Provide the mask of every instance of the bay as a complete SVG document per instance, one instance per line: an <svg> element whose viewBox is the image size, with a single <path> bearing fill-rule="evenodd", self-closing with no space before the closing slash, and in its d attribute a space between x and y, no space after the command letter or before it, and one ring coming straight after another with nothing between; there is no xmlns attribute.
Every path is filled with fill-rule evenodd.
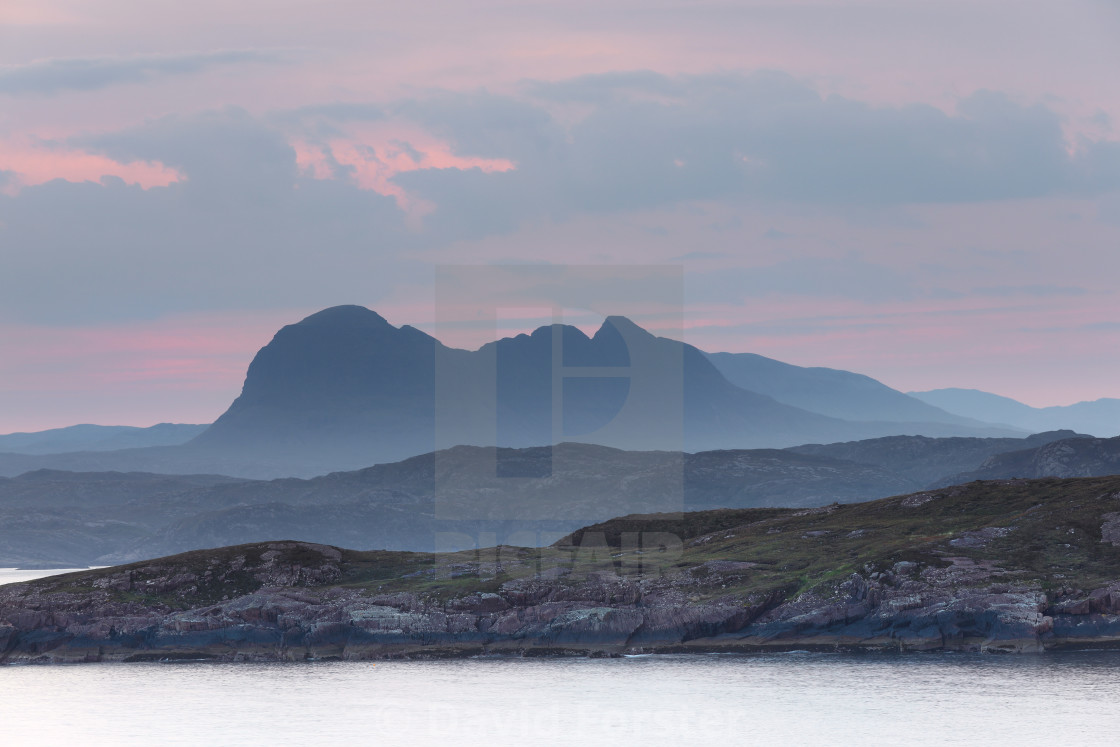
<svg viewBox="0 0 1120 747"><path fill-rule="evenodd" d="M5 744L168 745L290 745L365 744L404 745L576 744L580 745L661 744L830 745L1115 744L1120 730L1120 652L1073 652L1038 655L851 655L804 653L753 655L677 655L606 659L487 659L279 664L151 663L0 667L0 713Z"/></svg>

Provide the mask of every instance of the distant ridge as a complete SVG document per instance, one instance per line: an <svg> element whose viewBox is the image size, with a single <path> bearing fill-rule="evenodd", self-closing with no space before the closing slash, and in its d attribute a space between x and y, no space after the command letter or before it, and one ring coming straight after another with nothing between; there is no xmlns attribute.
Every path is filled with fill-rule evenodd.
<svg viewBox="0 0 1120 747"><path fill-rule="evenodd" d="M591 337L573 326L555 325L492 342L473 352L451 348L412 326L396 327L371 309L350 305L328 308L283 328L253 357L240 395L210 427L186 444L104 452L85 451L38 457L0 453L0 474L10 475L37 468L227 474L244 477L310 476L387 462L458 445L529 447L573 440L631 450L702 451L716 449L777 448L812 442L825 443L900 434L934 436L1016 436L1019 431L958 419L857 374L829 371L823 389L859 417L845 419L799 407L729 381L704 352L678 341L654 336L627 318L611 315ZM808 381L822 370L789 367L784 376ZM853 387L872 392L862 400L852 394ZM886 419L895 404L902 416Z"/></svg>
<svg viewBox="0 0 1120 747"><path fill-rule="evenodd" d="M167 475L136 472L71 472L41 469L12 478L0 478L0 565L59 567L131 561L186 550L293 536L315 542L348 544L363 549L429 550L455 542L467 548L482 534L508 544L544 544L583 525L619 514L773 506L802 508L864 501L923 488L949 473L975 469L996 450L1020 451L1063 434L1040 434L1030 439L995 439L898 437L815 448L723 450L696 453L629 451L578 443L518 449L460 446L391 463L307 479L244 480L212 475ZM510 479L494 470L496 464L516 465L521 476L540 476L545 479Z"/></svg>
<svg viewBox="0 0 1120 747"><path fill-rule="evenodd" d="M1063 406L1035 408L1010 398L975 389L945 388L921 392L910 392L912 397L954 413L967 415L993 423L1000 423L1032 431L1069 429L1106 438L1120 435L1120 399L1106 398Z"/></svg>
<svg viewBox="0 0 1120 747"><path fill-rule="evenodd" d="M431 451L437 446L437 372L444 371L443 385L453 393L439 404L438 425L448 443L518 447L545 445L569 437L619 448L650 449L786 446L816 434L829 438L859 431L845 422L778 403L771 398L732 386L696 348L650 334L623 317L609 317L591 338L573 326L555 325L490 343L474 352L449 348L427 334L408 326L395 328L373 311L353 305L328 309L282 329L251 363L241 395L191 447L233 449L261 458L283 454L286 461L328 464L321 456L329 452L333 468L357 467ZM565 380L562 411L553 413L555 367L625 368L628 376ZM642 388L657 395L627 423L613 423L610 418ZM557 337L563 360L552 360Z"/></svg>
<svg viewBox="0 0 1120 747"><path fill-rule="evenodd" d="M876 423L890 408L883 404L856 423L800 408L730 382L704 353L687 344L653 335L624 317L610 316L590 338L575 326L555 325L490 343L473 352L448 348L431 336L409 326L395 327L373 311L355 305L330 308L282 329L251 363L241 396L192 446L244 451L261 460L281 454L287 463L352 468L460 444L523 447L575 440L627 449L705 450L709 449L783 447L810 441L831 441L899 432L1008 434L943 412L878 384L880 401L890 396L907 406L906 415L927 415L939 422ZM566 377L583 368L624 370L623 377L564 378L562 409L553 413L556 369L562 366ZM437 404L440 371L444 389L453 392ZM623 419L611 417L635 402ZM563 360L552 360L558 346Z"/></svg>
<svg viewBox="0 0 1120 747"><path fill-rule="evenodd" d="M147 428L128 426L111 426L84 424L35 432L24 432L0 435L0 453L36 455L84 451L106 451L153 446L171 446L185 443L204 431L208 425L161 423Z"/></svg>
<svg viewBox="0 0 1120 747"><path fill-rule="evenodd" d="M996 454L988 458L975 470L947 476L938 481L936 485L947 485L978 480L1051 477L1070 478L1120 474L1120 437L1105 439L1083 437L1054 441L1026 449Z"/></svg>
<svg viewBox="0 0 1120 747"><path fill-rule="evenodd" d="M1070 431L1054 431L1030 435L1025 438L969 438L965 437L933 438L918 436L894 436L844 443L802 445L789 449L802 454L839 459L870 465L902 475L914 481L914 488L961 482L962 478L952 476L974 470L986 460L1000 454L1030 450L1055 442L1065 443L1071 440L1093 438Z"/></svg>
<svg viewBox="0 0 1120 747"><path fill-rule="evenodd" d="M974 428L990 427L990 423L952 413L924 401L891 388L866 375L830 368L797 366L752 353L706 353L707 357L728 380L737 386L769 396L780 402L833 417L854 421L880 421L941 423Z"/></svg>

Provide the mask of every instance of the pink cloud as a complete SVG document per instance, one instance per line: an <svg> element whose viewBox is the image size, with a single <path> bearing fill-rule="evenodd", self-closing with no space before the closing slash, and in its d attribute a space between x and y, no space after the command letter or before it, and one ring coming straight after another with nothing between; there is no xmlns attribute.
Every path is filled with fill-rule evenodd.
<svg viewBox="0 0 1120 747"><path fill-rule="evenodd" d="M477 169L489 173L509 171L516 168L516 164L508 159L457 155L449 143L415 128L395 123L369 123L347 127L345 135L318 144L297 138L291 142L297 156L297 163L304 173L318 179L332 178L331 160L351 169L356 186L395 198L401 209L414 215L421 215L430 211L432 206L409 194L391 180L396 174L423 169Z"/></svg>
<svg viewBox="0 0 1120 747"><path fill-rule="evenodd" d="M159 186L165 186L181 180L182 176L175 170L159 162L137 161L122 163L101 155L70 149L58 149L39 146L28 140L0 140L0 169L16 173L15 191L22 186L30 186L58 179L74 182L89 181L96 182L107 176L118 177L128 183L138 185L146 189Z"/></svg>

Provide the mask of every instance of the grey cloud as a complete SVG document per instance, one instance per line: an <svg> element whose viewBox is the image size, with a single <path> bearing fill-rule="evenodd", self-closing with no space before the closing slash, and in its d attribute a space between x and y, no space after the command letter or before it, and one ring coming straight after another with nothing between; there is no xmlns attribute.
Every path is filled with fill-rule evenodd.
<svg viewBox="0 0 1120 747"><path fill-rule="evenodd" d="M1088 324L1074 325L1068 325L1041 327L1022 327L1018 328L1019 331L1029 333L1060 334L1067 334L1073 332L1104 332L1108 333L1120 331L1120 323L1116 322L1097 322Z"/></svg>
<svg viewBox="0 0 1120 747"><path fill-rule="evenodd" d="M563 130L545 110L531 103L506 96L498 96L484 91L472 94L443 92L421 99L397 102L391 109L394 114L410 118L438 134L450 138L464 152L481 157L537 160L567 153L562 146L565 135Z"/></svg>
<svg viewBox="0 0 1120 747"><path fill-rule="evenodd" d="M1111 118L1107 112L1102 109L1098 109L1093 115L1088 118L1088 122L1096 126L1105 131L1112 131L1112 123Z"/></svg>
<svg viewBox="0 0 1120 747"><path fill-rule="evenodd" d="M276 305L304 307L331 303L339 297L371 299L407 277L423 277L424 267L408 260L409 250L514 231L527 220L650 208L693 200L787 200L845 206L845 216L914 202L983 200L1120 189L1120 144L1087 143L1072 157L1064 146L1057 117L1045 107L1023 107L996 93L982 93L962 103L960 115L950 116L929 106L876 107L847 99L821 97L800 81L777 73L669 78L646 73L595 77L533 87L517 97L488 94L441 94L383 105L341 104L279 113L263 120L238 109L158 119L139 128L67 142L118 159L160 161L186 176L183 182L146 190L109 178L103 184L55 182L25 188L16 196L0 194L0 242L5 248L0 283L0 315L39 321L124 318L195 308ZM409 228L394 200L353 186L346 168L335 163L335 180L314 180L300 174L287 138L293 126L333 126L346 118L408 117L450 140L457 154L511 159L517 168L491 174L478 169L426 169L397 174L395 182L437 206L419 229ZM937 296L904 273L853 259L802 259L755 269L690 275L689 290L712 302L775 294L884 300ZM1021 296L1075 292L1068 289L1033 286L990 293ZM575 101L588 115L570 126L552 112ZM1105 200L1100 207L1104 221L1116 207Z"/></svg>
<svg viewBox="0 0 1120 747"><path fill-rule="evenodd" d="M677 256L671 257L669 261L683 261L706 260L722 259L730 256L723 252L718 252L698 250L693 251Z"/></svg>
<svg viewBox="0 0 1120 747"><path fill-rule="evenodd" d="M671 96L679 94L680 90L670 78L652 71L621 71L586 75L563 81L525 81L522 89L531 96L556 101L604 104L635 93Z"/></svg>
<svg viewBox="0 0 1120 747"><path fill-rule="evenodd" d="M383 107L373 104L358 102L335 102L333 103L310 105L275 113L269 118L275 121L294 122L317 118L323 118L338 121L371 121L384 118L385 114Z"/></svg>
<svg viewBox="0 0 1120 747"><path fill-rule="evenodd" d="M118 84L137 83L163 76L197 73L212 67L237 64L281 61L281 56L274 52L247 50L229 50L175 55L150 55L146 56L48 59L25 64L0 67L0 94L19 95L53 95L66 91L91 91Z"/></svg>
<svg viewBox="0 0 1120 747"><path fill-rule="evenodd" d="M161 162L182 172L188 179L182 187L194 200L230 211L254 203L281 200L290 193L298 177L295 153L281 132L263 124L241 109L230 109L187 117L171 116L156 120L140 127L106 135L72 139L70 145L102 153L119 161L147 160Z"/></svg>
<svg viewBox="0 0 1120 747"><path fill-rule="evenodd" d="M420 194L437 206L434 212L424 217L424 229L434 241L453 241L457 239L478 239L489 235L512 232L527 218L551 213L556 217L562 217L561 206L552 201L550 186L526 179L520 170L486 174L480 168L466 169L424 169L397 174L393 180L409 191Z"/></svg>
<svg viewBox="0 0 1120 747"><path fill-rule="evenodd" d="M1056 297L1068 297L1085 295L1089 292L1085 287L1071 286L1063 286L1043 284L1029 285L980 287L972 290L967 295L995 297L1001 298L1026 296L1039 298Z"/></svg>
<svg viewBox="0 0 1120 747"><path fill-rule="evenodd" d="M372 302L401 282L424 279L428 270L408 259L406 250L416 242L394 200L341 181L303 178L297 174L294 154L275 130L236 110L183 118L168 118L131 131L87 141L87 146L123 158L148 158L173 165L187 176L185 181L145 190L112 177L99 184L56 181L23 189L17 196L0 195L0 243L5 247L0 282L0 318L52 324L141 318L199 309L331 306L340 297Z"/></svg>
<svg viewBox="0 0 1120 747"><path fill-rule="evenodd" d="M334 103L310 105L272 113L265 118L267 122L291 130L295 130L314 141L321 144L327 139L345 134L339 124L356 121L377 121L385 118L386 114L382 106L373 104L357 102L334 102Z"/></svg>
<svg viewBox="0 0 1120 747"><path fill-rule="evenodd" d="M1096 217L1100 222L1111 225L1120 225L1120 190L1111 194L1105 195L1098 204Z"/></svg>
<svg viewBox="0 0 1120 747"><path fill-rule="evenodd" d="M1081 173L1077 175L1080 182L1080 192L1087 194L1100 194L1120 189L1120 142L1107 141L1084 144L1084 154L1080 160Z"/></svg>
<svg viewBox="0 0 1120 747"><path fill-rule="evenodd" d="M867 302L908 300L926 295L909 276L887 267L852 258L800 257L761 267L745 268L726 268L716 271L691 273L686 279L689 296L716 303L737 303L746 299L779 295L821 298L849 298Z"/></svg>
<svg viewBox="0 0 1120 747"><path fill-rule="evenodd" d="M669 77L648 73L589 76L559 83L526 84L528 100L491 95L445 95L403 103L395 109L446 135L463 154L510 158L518 164L517 173L480 175L471 179L450 171L411 172L397 177L399 183L435 201L446 225L470 225L476 230L489 219L492 230L505 230L514 219L499 207L517 208L521 217L650 208L691 200L737 198L831 204L857 208L1028 198L1060 194L1093 194L1120 187L1120 143L1087 142L1072 156L1065 145L1058 115L1041 105L1023 106L996 92L980 92L961 102L956 116L927 105L879 107L837 96L823 97L790 75L770 73ZM588 109L585 118L567 128L548 113L547 102L574 102ZM452 197L466 187L469 181L471 212L467 213ZM492 205L486 218L473 209L479 201Z"/></svg>
<svg viewBox="0 0 1120 747"><path fill-rule="evenodd" d="M688 328L688 335L699 335L705 332L717 332L723 335L762 335L785 336L814 335L822 333L844 331L860 331L895 328L900 325L896 322L874 322L854 321L847 317L835 316L748 323L723 325L703 325Z"/></svg>

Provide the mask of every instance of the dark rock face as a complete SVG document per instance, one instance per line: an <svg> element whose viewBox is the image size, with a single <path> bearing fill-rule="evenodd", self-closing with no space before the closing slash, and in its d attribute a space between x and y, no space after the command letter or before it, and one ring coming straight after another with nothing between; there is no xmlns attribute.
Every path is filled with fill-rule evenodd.
<svg viewBox="0 0 1120 747"><path fill-rule="evenodd" d="M1067 647L1120 646L1120 554L1113 529L1120 511L1120 478L982 483L862 504L797 510L767 509L627 517L588 527L542 550L502 546L474 552L437 555L350 551L324 545L286 541L225 548L0 587L0 662L58 662L205 658L225 660L365 659L387 657L459 656L484 653L609 655L634 652L786 650L790 649L1037 652Z"/></svg>
<svg viewBox="0 0 1120 747"><path fill-rule="evenodd" d="M344 576L339 549L302 543L269 543L202 571L186 571L172 563L107 575L86 593L40 593L18 584L0 591L0 662L128 661L185 658L244 660L356 659L496 653L592 653L779 650L804 648L1029 652L1084 645L1120 645L1120 581L1083 594L1053 598L1035 585L993 582L1005 569L953 556L945 568L900 563L882 572L854 572L829 594L814 592L694 600L684 574L667 578L628 577L609 572L569 576L562 587L544 575L508 581L489 591L436 602L414 593L373 593L328 585ZM185 609L113 599L158 594L190 598L204 585L235 586L248 580L250 592ZM744 569L709 567L708 576L741 574ZM297 563L286 557L295 551L305 556ZM259 560L244 560L260 549Z"/></svg>

